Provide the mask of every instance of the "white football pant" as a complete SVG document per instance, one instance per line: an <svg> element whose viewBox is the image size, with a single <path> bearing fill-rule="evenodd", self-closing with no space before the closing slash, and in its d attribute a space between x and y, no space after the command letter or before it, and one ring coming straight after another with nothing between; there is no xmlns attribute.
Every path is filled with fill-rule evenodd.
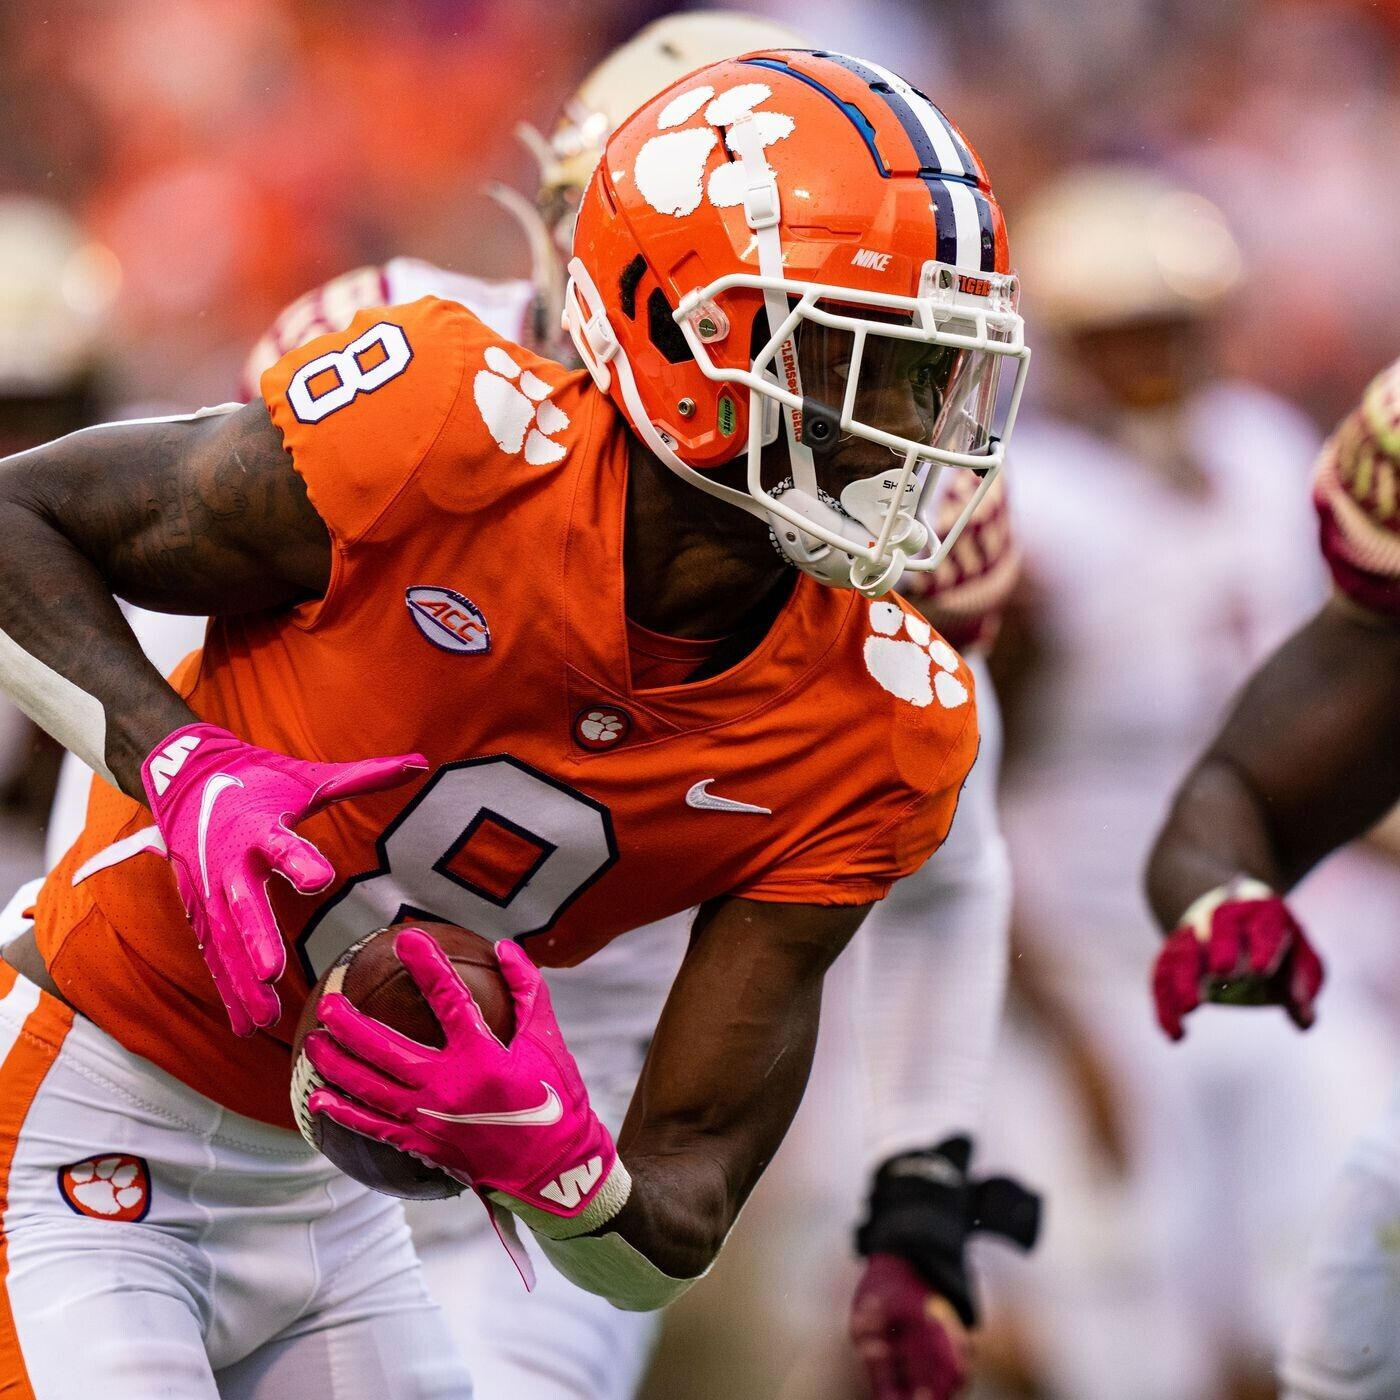
<svg viewBox="0 0 1400 1400"><path fill-rule="evenodd" d="M1306 1275L1288 1326L1281 1367L1284 1400L1391 1400L1400 1395L1400 1087L1398 1083L1385 1112L1355 1143L1336 1182L1309 1259Z"/></svg>
<svg viewBox="0 0 1400 1400"><path fill-rule="evenodd" d="M294 1134L228 1112L124 1048L5 966L0 964L0 1199L3 1203L3 1290L0 1294L0 1394L44 1400L154 1400L470 1400L473 1387L438 1307L428 1296L399 1203L350 1181Z"/></svg>

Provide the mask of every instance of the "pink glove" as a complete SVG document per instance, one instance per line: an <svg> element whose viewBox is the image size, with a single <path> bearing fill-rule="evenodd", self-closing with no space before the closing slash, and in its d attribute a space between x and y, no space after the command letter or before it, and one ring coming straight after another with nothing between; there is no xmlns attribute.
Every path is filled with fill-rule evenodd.
<svg viewBox="0 0 1400 1400"><path fill-rule="evenodd" d="M850 1327L852 1341L866 1368L874 1400L949 1400L963 1389L970 1375L970 1337L950 1304L930 1288L910 1263L895 1254L875 1253L869 1257L853 1300Z"/></svg>
<svg viewBox="0 0 1400 1400"><path fill-rule="evenodd" d="M1259 880L1236 879L1198 898L1166 939L1154 965L1152 986L1158 1022L1168 1037L1178 1041L1184 1037L1183 1017L1204 1000L1237 1004L1281 1004L1299 1029L1307 1029L1314 1021L1314 1002L1324 981L1323 964L1283 900Z"/></svg>
<svg viewBox="0 0 1400 1400"><path fill-rule="evenodd" d="M280 1002L271 985L286 969L286 949L265 890L271 874L280 874L304 895L324 889L334 880L335 870L315 846L294 834L292 827L335 801L392 788L428 766L419 754L346 763L308 762L256 747L215 726L197 722L173 732L155 748L142 765L143 784L186 911L235 1033L243 1037L280 1019Z"/></svg>
<svg viewBox="0 0 1400 1400"><path fill-rule="evenodd" d="M510 940L496 943L497 956L514 1003L515 1033L505 1046L488 1029L470 992L434 939L422 930L406 929L395 936L395 952L443 1026L445 1045L440 1050L424 1045L363 1014L344 995L324 994L317 1007L324 1028L308 1035L303 1046L320 1077L338 1087L316 1090L307 1104L346 1128L408 1152L481 1190L495 1189L555 1216L576 1217L592 1202L616 1164L616 1151L611 1137L592 1110L572 1055L564 1044L543 978L523 950Z"/></svg>

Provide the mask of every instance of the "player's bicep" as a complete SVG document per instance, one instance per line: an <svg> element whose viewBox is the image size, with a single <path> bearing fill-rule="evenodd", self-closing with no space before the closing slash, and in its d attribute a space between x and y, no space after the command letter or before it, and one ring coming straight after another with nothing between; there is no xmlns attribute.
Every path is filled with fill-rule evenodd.
<svg viewBox="0 0 1400 1400"><path fill-rule="evenodd" d="M297 602L324 592L330 569L330 542L264 404L258 401L229 412L173 421L102 425L22 457L33 508L90 560L115 594L153 610L199 614L245 611Z"/></svg>
<svg viewBox="0 0 1400 1400"><path fill-rule="evenodd" d="M802 1096L815 1047L824 973L858 927L868 908L781 905L728 897L705 905L697 917L690 946L662 1013L643 1074L619 1140L622 1156L706 1151L723 1169L733 1211L739 1208L782 1139Z"/></svg>

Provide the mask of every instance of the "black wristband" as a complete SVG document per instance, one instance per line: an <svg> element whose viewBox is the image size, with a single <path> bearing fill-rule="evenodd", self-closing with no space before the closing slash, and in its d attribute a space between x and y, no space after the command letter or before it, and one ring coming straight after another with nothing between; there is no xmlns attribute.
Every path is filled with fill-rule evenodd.
<svg viewBox="0 0 1400 1400"><path fill-rule="evenodd" d="M892 1253L907 1260L933 1289L951 1304L966 1326L976 1325L977 1311L965 1255L966 1240L972 1232L998 1235L1027 1250L1033 1246L1039 1230L1041 1199L1009 1177L997 1177L979 1181L968 1176L973 1147L970 1138L957 1135L931 1149L897 1155L884 1163L874 1177L866 1217L855 1235L859 1254Z"/></svg>

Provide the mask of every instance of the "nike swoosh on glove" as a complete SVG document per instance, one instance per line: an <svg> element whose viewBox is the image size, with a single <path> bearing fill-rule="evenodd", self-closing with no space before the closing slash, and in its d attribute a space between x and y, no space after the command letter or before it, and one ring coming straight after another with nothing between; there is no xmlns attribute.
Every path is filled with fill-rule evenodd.
<svg viewBox="0 0 1400 1400"><path fill-rule="evenodd" d="M1152 987L1158 1022L1169 1039L1180 1040L1184 1035L1183 1017L1205 1001L1233 1004L1281 1005L1300 1029L1308 1029L1315 1019L1314 1004L1324 980L1324 965L1284 901L1261 881L1238 878L1199 897L1184 914L1181 923L1166 937L1154 965Z"/></svg>
<svg viewBox="0 0 1400 1400"><path fill-rule="evenodd" d="M583 1213L608 1182L616 1161L616 1146L591 1107L574 1059L565 1045L541 974L517 943L502 940L494 946L514 1004L515 1032L505 1045L488 1028L470 992L434 939L421 929L406 929L395 936L395 952L441 1023L445 1042L441 1050L417 1042L363 1013L341 994L323 994L316 1010L324 1028L308 1034L303 1048L328 1086L311 1094L307 1105L346 1128L409 1153L482 1191L496 1190L554 1216L574 1217Z"/></svg>
<svg viewBox="0 0 1400 1400"><path fill-rule="evenodd" d="M970 1339L951 1305L930 1287L910 1263L894 1254L874 1253L868 1258L854 1298L850 1321L851 1340L866 1369L874 1400L950 1400L964 1389L970 1374Z"/></svg>
<svg viewBox="0 0 1400 1400"><path fill-rule="evenodd" d="M297 824L334 802L392 788L428 768L419 754L342 763L310 762L258 747L217 726L198 722L173 732L154 749L142 765L142 781L190 923L236 1034L245 1036L276 1023L282 1011L273 984L285 971L287 952L265 888L272 874L282 875L301 894L315 894L335 880L334 867L318 849L292 830ZM153 840L142 849L161 850Z"/></svg>

